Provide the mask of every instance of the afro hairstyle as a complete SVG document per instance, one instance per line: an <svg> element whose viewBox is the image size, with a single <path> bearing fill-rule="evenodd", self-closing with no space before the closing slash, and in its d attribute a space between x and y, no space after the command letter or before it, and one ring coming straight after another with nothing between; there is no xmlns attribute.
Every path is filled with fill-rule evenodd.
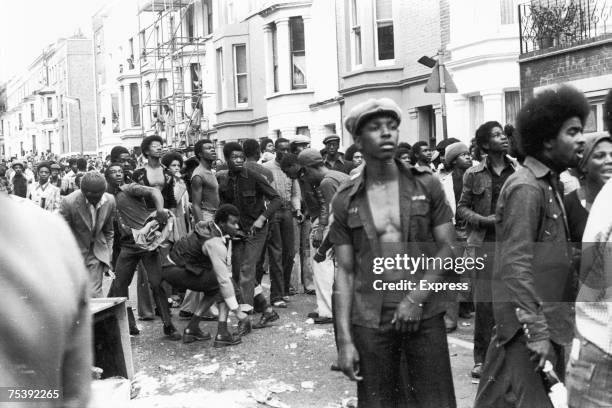
<svg viewBox="0 0 612 408"><path fill-rule="evenodd" d="M565 121L575 117L579 118L583 127L590 112L590 107L583 93L575 88L563 85L555 89L549 89L540 93L526 103L520 111L517 118L517 129L522 150L527 155L534 156L539 154L543 149L544 143L557 137Z"/></svg>

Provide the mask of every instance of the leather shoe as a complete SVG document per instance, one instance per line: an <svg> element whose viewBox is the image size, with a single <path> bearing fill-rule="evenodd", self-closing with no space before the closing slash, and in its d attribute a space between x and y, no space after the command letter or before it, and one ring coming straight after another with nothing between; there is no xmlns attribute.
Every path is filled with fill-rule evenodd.
<svg viewBox="0 0 612 408"><path fill-rule="evenodd" d="M247 318L247 319L239 321L238 326L238 332L234 333L237 337L238 336L242 337L252 332L252 327L251 322L249 318Z"/></svg>
<svg viewBox="0 0 612 408"><path fill-rule="evenodd" d="M181 310L180 312L179 310L179 318L182 319L189 319L193 317L193 313L191 312Z"/></svg>
<svg viewBox="0 0 612 408"><path fill-rule="evenodd" d="M314 312L314 311L309 313L308 312L307 317L310 318L314 319L319 317L319 316L318 312Z"/></svg>
<svg viewBox="0 0 612 408"><path fill-rule="evenodd" d="M233 346L241 343L242 342L241 337L230 334L225 335L217 334L214 341L214 347L217 348L225 347L229 346Z"/></svg>
<svg viewBox="0 0 612 408"><path fill-rule="evenodd" d="M477 363L471 371L471 374L472 378L476 379L480 379L482 374L482 363Z"/></svg>
<svg viewBox="0 0 612 408"><path fill-rule="evenodd" d="M333 323L333 319L330 317L322 317L318 316L320 317L314 318L314 323L317 324L329 324Z"/></svg>
<svg viewBox="0 0 612 408"><path fill-rule="evenodd" d="M183 343L187 344L190 343L197 341L202 341L209 340L212 338L211 334L207 332L205 333L200 330L201 329L193 330L186 328L183 332Z"/></svg>
<svg viewBox="0 0 612 408"><path fill-rule="evenodd" d="M137 326L130 326L129 329L129 334L132 335L139 335L140 333L140 331Z"/></svg>
<svg viewBox="0 0 612 408"><path fill-rule="evenodd" d="M164 324L163 330L164 334L168 337L169 340L176 341L181 340L182 336L181 335L173 325L165 326Z"/></svg>
<svg viewBox="0 0 612 408"><path fill-rule="evenodd" d="M252 325L253 330L254 329L259 329L267 327L267 324L271 322L275 321L279 319L279 315L274 311L269 311L271 312L266 312L262 313L260 320L256 323Z"/></svg>

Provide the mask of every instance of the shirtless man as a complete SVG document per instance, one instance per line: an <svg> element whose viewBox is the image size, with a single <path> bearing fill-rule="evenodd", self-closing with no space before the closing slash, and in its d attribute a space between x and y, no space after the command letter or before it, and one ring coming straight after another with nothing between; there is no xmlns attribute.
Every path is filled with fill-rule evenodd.
<svg viewBox="0 0 612 408"><path fill-rule="evenodd" d="M213 143L209 140L203 139L196 142L194 148L199 164L194 170L191 176L191 186L192 212L194 219L194 225L201 221L208 222L212 221L219 206L220 202L218 188L218 182L215 175L212 170L212 166L217 157ZM202 303L205 295L201 292L197 292L187 289L179 314L182 317L191 317L196 310L198 305Z"/></svg>
<svg viewBox="0 0 612 408"><path fill-rule="evenodd" d="M407 254L411 257L451 257L454 238L451 209L446 202L441 184L427 169L409 167L393 159L397 144L401 110L391 99L367 100L352 109L345 121L346 128L353 136L367 163L363 170L341 187L332 203L333 221L330 231L330 239L334 243L338 265L334 295L334 307L340 368L348 378L358 382L359 407L415 406L430 407L456 407L443 315L445 309L444 292L431 292L420 289L419 281L442 282L447 273L433 264L413 271L397 265L381 270L380 257L393 258ZM416 283L416 287L403 290L380 290L405 280Z"/></svg>
<svg viewBox="0 0 612 408"><path fill-rule="evenodd" d="M144 138L141 144L142 154L147 160L143 167L134 171L133 176L133 180L138 183L146 186L156 188L161 192L164 199L164 208L176 208L176 201L174 195L174 178L172 174L164 168L161 162L161 158L163 155L163 140L160 136L152 135Z"/></svg>
<svg viewBox="0 0 612 408"><path fill-rule="evenodd" d="M196 222L203 221L207 222L212 220L215 212L219 205L219 201L218 182L212 170L212 166L217 157L213 144L210 140L204 139L196 142L194 149L199 162L198 166L193 172L191 178L191 193L193 205L193 214Z"/></svg>

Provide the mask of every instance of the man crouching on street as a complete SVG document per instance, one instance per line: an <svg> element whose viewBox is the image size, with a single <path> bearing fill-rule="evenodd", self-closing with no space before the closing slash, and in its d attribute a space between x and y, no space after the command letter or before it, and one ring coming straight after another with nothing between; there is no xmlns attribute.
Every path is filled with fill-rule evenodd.
<svg viewBox="0 0 612 408"><path fill-rule="evenodd" d="M452 256L452 244L455 240L451 209L447 203L441 183L427 168L409 167L394 159L398 139L401 110L394 101L385 98L376 100L372 99L353 107L345 121L345 126L363 153L366 164L363 170L340 187L332 203L333 220L329 235L335 247L338 268L336 272L333 307L336 324L340 368L350 380L358 381L358 404L360 408L409 406L447 408L456 406L444 320L444 292L420 290L418 285L412 290L376 290L380 283L395 284L407 281L441 283L448 272L434 267L411 272L398 266L388 268L379 274L374 267L375 258L395 258L397 254L413 257L426 256L445 259Z"/></svg>
<svg viewBox="0 0 612 408"><path fill-rule="evenodd" d="M231 252L231 237L238 231L239 212L235 206L228 204L224 204L215 212L214 221L201 221L196 224L193 231L178 241L171 250L162 271L162 278L174 287L187 289L204 293L204 297L197 307L191 320L183 333L183 342L188 343L198 340L207 340L211 338L211 334L202 332L199 327L200 317L216 302L219 311L218 320L218 330L214 343L214 347L232 346L241 343L241 336L250 333L251 325L248 315L240 310L234 289L230 268ZM239 321L239 332L235 334L229 332L227 326L228 310L233 311Z"/></svg>

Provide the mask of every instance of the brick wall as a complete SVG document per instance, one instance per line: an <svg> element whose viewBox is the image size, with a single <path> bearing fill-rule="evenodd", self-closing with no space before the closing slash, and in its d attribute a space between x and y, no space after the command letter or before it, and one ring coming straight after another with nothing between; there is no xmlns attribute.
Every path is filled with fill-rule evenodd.
<svg viewBox="0 0 612 408"><path fill-rule="evenodd" d="M612 39L605 43L580 49L572 50L558 55L544 56L533 60L519 61L520 70L521 98L523 103L533 96L533 90L538 87L608 74L612 74ZM608 87L610 84L602 84L602 87Z"/></svg>
<svg viewBox="0 0 612 408"><path fill-rule="evenodd" d="M449 0L440 0L440 23L441 47L445 49L450 41L450 7ZM449 58L450 54L448 51L446 57Z"/></svg>

